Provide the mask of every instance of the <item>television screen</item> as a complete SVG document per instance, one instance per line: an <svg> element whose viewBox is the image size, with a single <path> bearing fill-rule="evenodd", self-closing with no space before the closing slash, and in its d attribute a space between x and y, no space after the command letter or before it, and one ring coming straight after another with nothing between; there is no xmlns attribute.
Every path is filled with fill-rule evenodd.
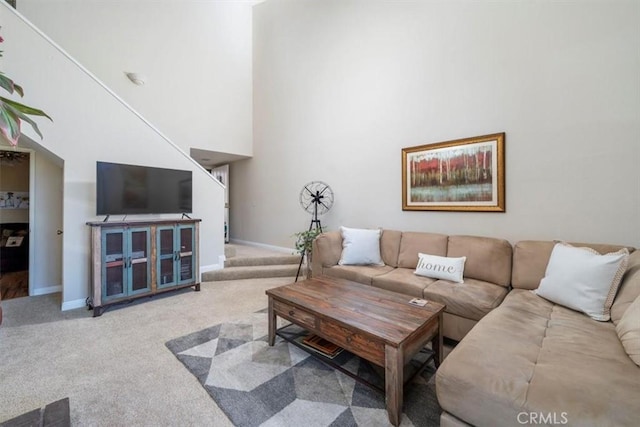
<svg viewBox="0 0 640 427"><path fill-rule="evenodd" d="M188 171L103 162L97 162L97 175L96 179L97 199L96 210L98 215L140 214L192 213L192 172Z"/></svg>

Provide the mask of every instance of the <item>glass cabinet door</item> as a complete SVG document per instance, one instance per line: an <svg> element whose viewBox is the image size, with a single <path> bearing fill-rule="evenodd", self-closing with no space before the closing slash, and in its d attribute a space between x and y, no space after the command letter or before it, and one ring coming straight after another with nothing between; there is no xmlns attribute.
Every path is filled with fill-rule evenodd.
<svg viewBox="0 0 640 427"><path fill-rule="evenodd" d="M125 284L126 275L125 252L125 229L114 229L112 230L104 230L101 237L104 257L102 264L102 295L106 300L119 297L126 295L127 290Z"/></svg>
<svg viewBox="0 0 640 427"><path fill-rule="evenodd" d="M129 235L129 247L128 276L128 282L130 285L129 293L132 294L147 292L150 290L150 266L149 257L150 243L149 228L131 228Z"/></svg>
<svg viewBox="0 0 640 427"><path fill-rule="evenodd" d="M180 271L179 283L183 283L191 281L194 279L194 256L193 247L195 243L194 234L194 226L179 226L179 239L178 243L179 247L179 273Z"/></svg>
<svg viewBox="0 0 640 427"><path fill-rule="evenodd" d="M175 249L175 229L172 225L171 227L157 227L157 286L160 288L173 285L175 284L176 280L175 268L177 255Z"/></svg>

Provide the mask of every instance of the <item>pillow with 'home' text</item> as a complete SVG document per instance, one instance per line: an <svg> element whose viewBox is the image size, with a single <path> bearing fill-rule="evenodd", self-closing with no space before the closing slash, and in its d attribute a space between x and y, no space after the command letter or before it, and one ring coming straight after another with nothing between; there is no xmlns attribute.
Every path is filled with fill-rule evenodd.
<svg viewBox="0 0 640 427"><path fill-rule="evenodd" d="M414 274L426 277L446 280L459 283L463 283L464 265L467 257L460 257L456 258L452 257L443 257L419 253L419 260Z"/></svg>

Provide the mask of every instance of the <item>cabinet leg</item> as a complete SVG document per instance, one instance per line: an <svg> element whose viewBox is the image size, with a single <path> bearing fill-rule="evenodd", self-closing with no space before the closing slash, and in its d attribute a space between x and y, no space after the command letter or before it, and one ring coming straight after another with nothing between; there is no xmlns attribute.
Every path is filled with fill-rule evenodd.
<svg viewBox="0 0 640 427"><path fill-rule="evenodd" d="M93 317L98 317L102 315L104 311L104 309L101 305L100 307L93 307Z"/></svg>
<svg viewBox="0 0 640 427"><path fill-rule="evenodd" d="M201 290L201 286L200 283L195 284L195 288L194 286L195 291L199 291Z"/></svg>

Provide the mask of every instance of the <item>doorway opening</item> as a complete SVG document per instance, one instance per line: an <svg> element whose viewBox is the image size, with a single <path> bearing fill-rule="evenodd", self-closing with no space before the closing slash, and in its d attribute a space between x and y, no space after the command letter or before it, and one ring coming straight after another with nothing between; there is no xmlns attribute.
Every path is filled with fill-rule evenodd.
<svg viewBox="0 0 640 427"><path fill-rule="evenodd" d="M26 151L20 151L16 149L0 150L0 292L2 300L29 296L29 263L30 213L30 188L31 154Z"/></svg>

